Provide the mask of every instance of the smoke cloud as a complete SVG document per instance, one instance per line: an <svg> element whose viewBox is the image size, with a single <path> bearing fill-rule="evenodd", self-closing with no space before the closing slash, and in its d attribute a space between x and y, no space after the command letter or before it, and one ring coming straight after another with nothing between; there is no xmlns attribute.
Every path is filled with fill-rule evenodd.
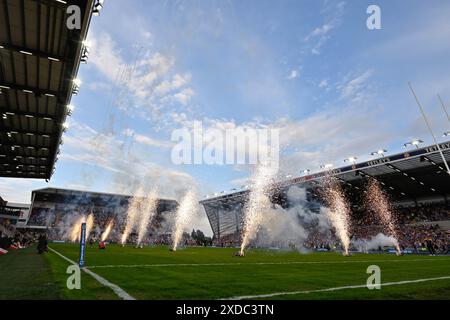
<svg viewBox="0 0 450 320"><path fill-rule="evenodd" d="M309 209L305 189L295 186L288 188L286 195L290 207L286 209L278 205L265 209L261 214L259 230L253 242L256 246L261 247L294 248L301 252L305 251L304 243L307 239L311 229L324 233L329 231L330 227L330 223L326 213L322 210L315 212L311 209Z"/></svg>
<svg viewBox="0 0 450 320"><path fill-rule="evenodd" d="M375 236L371 238L368 240L360 239L352 241L352 244L356 247L358 251L367 253L370 250L376 250L381 247L398 247L398 242L396 238L392 236L387 236L381 233L380 233Z"/></svg>

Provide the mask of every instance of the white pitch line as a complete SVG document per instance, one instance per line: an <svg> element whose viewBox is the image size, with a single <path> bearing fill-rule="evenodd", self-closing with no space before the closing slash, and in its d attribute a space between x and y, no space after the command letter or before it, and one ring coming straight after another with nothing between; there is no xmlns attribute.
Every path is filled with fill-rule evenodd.
<svg viewBox="0 0 450 320"><path fill-rule="evenodd" d="M221 299L222 300L244 300L264 298L268 298L277 296L288 295L305 294L312 293L325 292L329 292L348 289L352 289L367 288L367 284L362 285L355 285L338 287L321 289L316 290L298 291L285 292L281 292L266 294L257 295L239 296ZM450 276L444 276L442 277L432 278L412 280L401 281L397 282L393 282L381 283L381 286L390 286L417 283L432 281L443 280L450 279Z"/></svg>
<svg viewBox="0 0 450 320"><path fill-rule="evenodd" d="M186 267L193 266L191 267L204 266L234 266L257 265L272 265L311 264L335 264L358 263L367 263L394 262L418 262L441 261L449 261L450 259L409 259L405 260L395 259L389 260L365 260L343 261L303 261L281 262L259 262L237 263L201 263L197 264L185 263L177 264L173 263L169 264L151 264L129 265L108 265L88 266L89 269L100 268L135 268L168 267Z"/></svg>
<svg viewBox="0 0 450 320"><path fill-rule="evenodd" d="M87 268L82 268L83 271L91 276L101 284L104 286L108 287L113 290L115 294L124 300L136 300L135 298L130 295L125 291L117 285L110 282L104 278L93 272ZM70 259L66 257L57 251L49 247L49 251L50 250L71 264L75 265L79 265L77 263Z"/></svg>

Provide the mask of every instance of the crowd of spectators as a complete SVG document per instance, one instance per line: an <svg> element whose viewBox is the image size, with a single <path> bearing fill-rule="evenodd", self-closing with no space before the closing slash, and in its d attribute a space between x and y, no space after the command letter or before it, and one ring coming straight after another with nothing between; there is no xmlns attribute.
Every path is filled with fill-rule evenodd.
<svg viewBox="0 0 450 320"><path fill-rule="evenodd" d="M387 236L392 236L398 240L399 246L403 249L410 249L417 253L426 250L430 242L437 252L442 253L448 253L450 242L450 230L444 229L436 223L433 222L450 220L450 209L448 205L442 204L426 204L413 207L402 207L392 208L391 212L394 223L394 232L390 231L383 223L373 212L363 211L353 211L351 219L350 232L352 240L360 239L369 240L381 233ZM324 234L314 229L309 234L304 246L314 249L327 249L340 247L339 242L335 235L331 233Z"/></svg>
<svg viewBox="0 0 450 320"><path fill-rule="evenodd" d="M15 224L9 219L0 218L0 232L4 234L9 234L7 235L14 233L15 228Z"/></svg>
<svg viewBox="0 0 450 320"><path fill-rule="evenodd" d="M33 231L24 229L14 229L14 233L6 233L0 230L0 248L6 250L13 250L25 248L31 245L36 242L43 233L42 231L38 232Z"/></svg>
<svg viewBox="0 0 450 320"><path fill-rule="evenodd" d="M10 216L15 217L20 217L23 215L23 211L19 209L15 208L13 208L5 206L0 206L0 215Z"/></svg>
<svg viewBox="0 0 450 320"><path fill-rule="evenodd" d="M381 233L387 236L394 236L402 249L409 249L417 253L422 252L427 250L427 242L431 242L438 253L447 253L450 242L450 230L444 230L438 225L431 222L450 220L450 211L449 207L443 204L427 204L425 205L420 205L414 208L409 207L392 209L395 229L395 235L391 233L376 216L373 212L369 212L362 210L352 210L350 229L351 245L352 249L356 249L355 242L359 239L369 240ZM328 230L320 230L317 225L313 224L306 227L308 234L306 240L302 243L304 248L315 250L325 250L342 249L340 241L332 231ZM219 239L215 239L214 244L218 246L231 247L235 247L239 246L241 239L240 233L235 233L229 235L223 236ZM290 243L284 243L287 247Z"/></svg>
<svg viewBox="0 0 450 320"><path fill-rule="evenodd" d="M406 207L398 207L394 209L397 215L397 222L401 224L415 223L420 222L430 222L437 221L450 220L450 207L444 204L421 204L414 208Z"/></svg>
<svg viewBox="0 0 450 320"><path fill-rule="evenodd" d="M388 230L381 220L372 212L354 209L351 216L350 235L352 241L360 239L369 240L381 233L387 236L394 236L402 249L407 248L419 252L426 248L428 241L432 243L438 253L447 253L450 242L450 230L445 230L434 222L445 220L450 220L450 206L441 203L439 204L422 204L415 207L397 207L392 209L395 230L395 234ZM100 240L101 234L110 221L114 221L115 229L112 237L106 241L114 242L119 240L124 227L124 216L112 210L100 210L94 212L95 224L88 241L95 242ZM340 248L340 242L332 230L319 230L318 226L311 225L306 228L308 235L303 244L305 248L316 250L331 250ZM171 236L171 230L167 228L164 212L154 218L147 237L143 239L143 244L170 245L172 241ZM48 224L49 229L47 230L50 240L63 240L59 233L51 231L68 212L56 214L43 209L34 216L34 222L44 222ZM29 231L15 232L14 238L8 237L10 243L15 243L25 246L38 239L39 235ZM213 245L227 247L235 247L240 245L241 237L238 233L223 236L219 239L213 239ZM0 231L5 230L14 231L14 227L8 219L0 219ZM184 233L181 243L185 245L194 245L198 242L190 234ZM133 232L127 240L135 244L138 235ZM3 231L3 242L6 243L7 235ZM87 213L90 208L84 208Z"/></svg>

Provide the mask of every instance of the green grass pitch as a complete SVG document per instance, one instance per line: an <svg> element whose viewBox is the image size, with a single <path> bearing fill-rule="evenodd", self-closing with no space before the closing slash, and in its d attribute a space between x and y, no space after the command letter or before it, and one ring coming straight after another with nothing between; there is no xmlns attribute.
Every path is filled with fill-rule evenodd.
<svg viewBox="0 0 450 320"><path fill-rule="evenodd" d="M366 271L369 265L378 265L381 269L381 283L415 280L450 276L450 256L436 257L411 255L398 257L394 255L382 254L356 254L349 257L344 257L337 253L321 253L301 254L291 251L261 250L251 250L242 258L232 256L238 249L226 248L184 248L176 252L169 251L167 247L148 247L140 249L110 245L103 251L99 251L97 246L86 246L86 266L95 273L118 286L137 299L217 299L241 296L263 295L278 292L306 291L365 284L369 275ZM9 270L10 274L0 285L0 299L119 299L112 290L103 286L90 276L82 272L82 290L67 290L66 285L66 269L69 263L51 251L43 256L38 256L34 248L12 252L0 258L0 270ZM303 293L270 297L274 299L450 299L450 279L382 287L380 290L370 290L366 288L348 289L326 292ZM51 247L70 259L78 261L78 245L66 244L50 244Z"/></svg>

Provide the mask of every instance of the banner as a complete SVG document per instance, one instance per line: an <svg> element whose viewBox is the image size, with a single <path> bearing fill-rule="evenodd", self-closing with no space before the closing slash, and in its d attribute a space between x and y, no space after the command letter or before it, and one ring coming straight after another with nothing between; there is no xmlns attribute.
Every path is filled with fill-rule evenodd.
<svg viewBox="0 0 450 320"><path fill-rule="evenodd" d="M81 228L80 248L79 265L80 268L83 268L85 263L84 258L85 253L86 237L86 223L82 223Z"/></svg>

